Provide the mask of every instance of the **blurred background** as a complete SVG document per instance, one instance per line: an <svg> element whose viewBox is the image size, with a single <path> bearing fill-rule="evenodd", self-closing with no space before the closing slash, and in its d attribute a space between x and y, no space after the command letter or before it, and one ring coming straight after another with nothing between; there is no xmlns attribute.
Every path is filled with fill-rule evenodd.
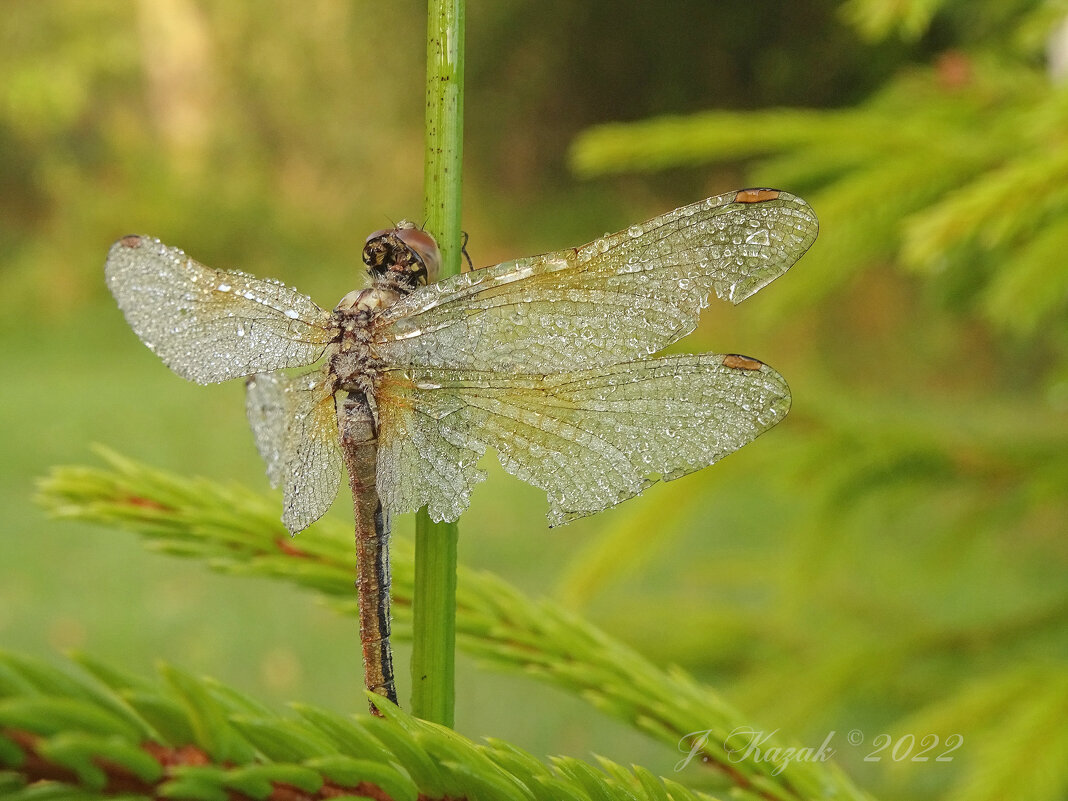
<svg viewBox="0 0 1068 801"><path fill-rule="evenodd" d="M793 386L794 410L782 425L716 467L665 485L596 518L547 531L544 496L495 467L461 523L461 561L496 573L533 595L551 595L660 663L679 664L719 690L764 729L815 747L832 731L964 737L951 763L864 762L869 750L841 746L836 760L878 798L1063 798L1068 792L1068 137L1068 5L1034 0L819 0L630 4L470 0L468 8L464 226L475 267L576 244L708 195L750 185L777 186L808 198L822 220L818 243L791 272L739 309L716 303L675 351L745 352L775 366ZM200 566L144 552L134 537L47 519L33 504L34 480L56 464L95 462L93 442L169 470L268 488L245 421L241 383L204 388L177 379L133 336L106 291L101 268L110 242L127 233L151 233L207 264L283 279L329 307L363 280L359 256L367 232L421 213L425 5L334 0L216 4L186 0L7 3L0 26L0 344L5 357L2 390L0 646L44 655L80 648L143 675L158 658L219 678L279 706L292 699L339 707L358 659L354 625L278 584L220 578ZM670 776L678 755L600 716L580 701L522 678L493 675L460 658L456 728L470 737L499 736L540 754L601 755Z"/></svg>

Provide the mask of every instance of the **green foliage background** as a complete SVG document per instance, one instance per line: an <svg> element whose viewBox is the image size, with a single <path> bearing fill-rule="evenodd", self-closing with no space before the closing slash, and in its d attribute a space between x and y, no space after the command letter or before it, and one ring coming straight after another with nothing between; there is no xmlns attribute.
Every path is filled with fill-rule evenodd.
<svg viewBox="0 0 1068 801"><path fill-rule="evenodd" d="M1068 331L1067 96L1045 50L1068 11L1064 2L875 1L720 4L678 1L643 7L552 1L469 3L465 224L475 265L578 243L702 196L754 183L783 187L808 198L822 219L821 239L794 271L737 310L716 306L678 349L749 353L774 365L791 381L795 407L785 424L715 468L663 486L595 519L547 532L541 494L493 468L461 526L461 560L587 616L658 664L682 664L751 716L755 726L812 746L836 730L839 764L880 798L1060 798L1068 786ZM30 503L34 479L54 464L88 461L91 441L173 471L266 486L244 420L240 386L196 387L174 378L130 333L104 290L100 269L109 243L126 232L153 233L207 263L285 279L328 306L355 285L363 236L421 207L423 5L327 2L216 5L185 0L83 3L54 0L10 5L0 23L0 342L5 358L0 498L6 510L0 566L0 644L37 655L77 647L143 675L157 658L216 676L260 698L358 709L354 627L276 583L224 580L193 564L144 553L134 540L44 518ZM500 736L537 754L603 755L669 775L679 755L593 713L580 699L518 677L503 678L460 660L456 727L466 736ZM865 734L965 736L951 763L869 762L843 739L854 728ZM712 781L699 772L680 774L692 786Z"/></svg>

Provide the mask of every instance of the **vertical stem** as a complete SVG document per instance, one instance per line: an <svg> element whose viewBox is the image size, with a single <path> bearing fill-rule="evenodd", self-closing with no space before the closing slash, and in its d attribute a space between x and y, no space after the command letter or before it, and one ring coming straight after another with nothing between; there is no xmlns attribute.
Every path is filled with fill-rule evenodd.
<svg viewBox="0 0 1068 801"><path fill-rule="evenodd" d="M425 216L428 230L436 237L442 256L442 277L457 274L460 266L461 192L464 35L464 0L428 0L425 160L424 165ZM453 726L454 706L456 573L458 532L456 524L434 524L424 509L417 514L416 529L415 580L413 604L412 711L416 716L448 726Z"/></svg>
<svg viewBox="0 0 1068 801"><path fill-rule="evenodd" d="M464 37L464 0L428 0L426 104L424 171L424 213L429 231L435 236L442 254L443 269L440 278L460 273L461 233L462 144Z"/></svg>

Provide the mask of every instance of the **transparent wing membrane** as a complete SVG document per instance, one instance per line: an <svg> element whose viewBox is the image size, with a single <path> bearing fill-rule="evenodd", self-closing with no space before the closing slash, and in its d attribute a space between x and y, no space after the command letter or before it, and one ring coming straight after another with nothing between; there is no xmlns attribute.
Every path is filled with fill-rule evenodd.
<svg viewBox="0 0 1068 801"><path fill-rule="evenodd" d="M317 371L293 377L278 373L255 375L247 381L247 412L258 450L264 459L272 486L282 485L284 506L282 521L290 532L298 533L326 513L337 495L343 464L339 443L335 399L326 376Z"/></svg>
<svg viewBox="0 0 1068 801"><path fill-rule="evenodd" d="M266 470L271 486L276 488L281 485L285 461L293 455L286 450L285 434L289 418L294 412L287 407L286 388L291 380L279 372L251 375L246 381L246 412L258 451L266 464Z"/></svg>
<svg viewBox="0 0 1068 801"><path fill-rule="evenodd" d="M334 334L331 315L305 296L278 282L255 278L244 273L207 268L182 252L149 237L128 236L113 244L105 266L107 283L134 332L173 370L183 377L204 384L285 368L307 365L317 360Z"/></svg>
<svg viewBox="0 0 1068 801"><path fill-rule="evenodd" d="M613 364L652 354L692 330L711 293L737 304L788 270L813 242L819 225L806 202L788 193L771 190L745 190L714 197L679 209L580 247L476 270L418 290L382 312L375 324L375 348L389 365L522 373L539 373Z"/></svg>
<svg viewBox="0 0 1068 801"><path fill-rule="evenodd" d="M635 495L658 480L670 480L716 462L775 425L789 410L790 396L785 380L770 367L744 357L708 354L644 360L603 368L544 376L503 376L464 371L425 369L389 374L384 382L379 460L379 492L392 512L406 512L426 505L434 519L455 519L466 507L471 489L483 477L474 465L487 447L495 449L505 470L547 492L550 524L555 525L605 509Z"/></svg>

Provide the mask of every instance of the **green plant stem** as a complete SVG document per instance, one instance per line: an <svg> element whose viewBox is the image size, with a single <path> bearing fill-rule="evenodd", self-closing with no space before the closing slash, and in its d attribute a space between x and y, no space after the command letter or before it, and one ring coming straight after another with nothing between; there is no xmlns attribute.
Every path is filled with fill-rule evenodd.
<svg viewBox="0 0 1068 801"><path fill-rule="evenodd" d="M464 35L464 0L428 0L425 157L424 166L425 216L428 230L436 237L442 256L442 278L459 273L461 249L461 195ZM458 528L455 523L433 523L423 508L416 519L415 581L413 603L413 651L411 663L412 687L411 707L415 716L452 727L454 714L455 625Z"/></svg>
<svg viewBox="0 0 1068 801"><path fill-rule="evenodd" d="M464 0L429 0L427 43L426 115L424 169L424 211L427 229L436 237L442 256L442 278L460 273L461 222L464 32Z"/></svg>

